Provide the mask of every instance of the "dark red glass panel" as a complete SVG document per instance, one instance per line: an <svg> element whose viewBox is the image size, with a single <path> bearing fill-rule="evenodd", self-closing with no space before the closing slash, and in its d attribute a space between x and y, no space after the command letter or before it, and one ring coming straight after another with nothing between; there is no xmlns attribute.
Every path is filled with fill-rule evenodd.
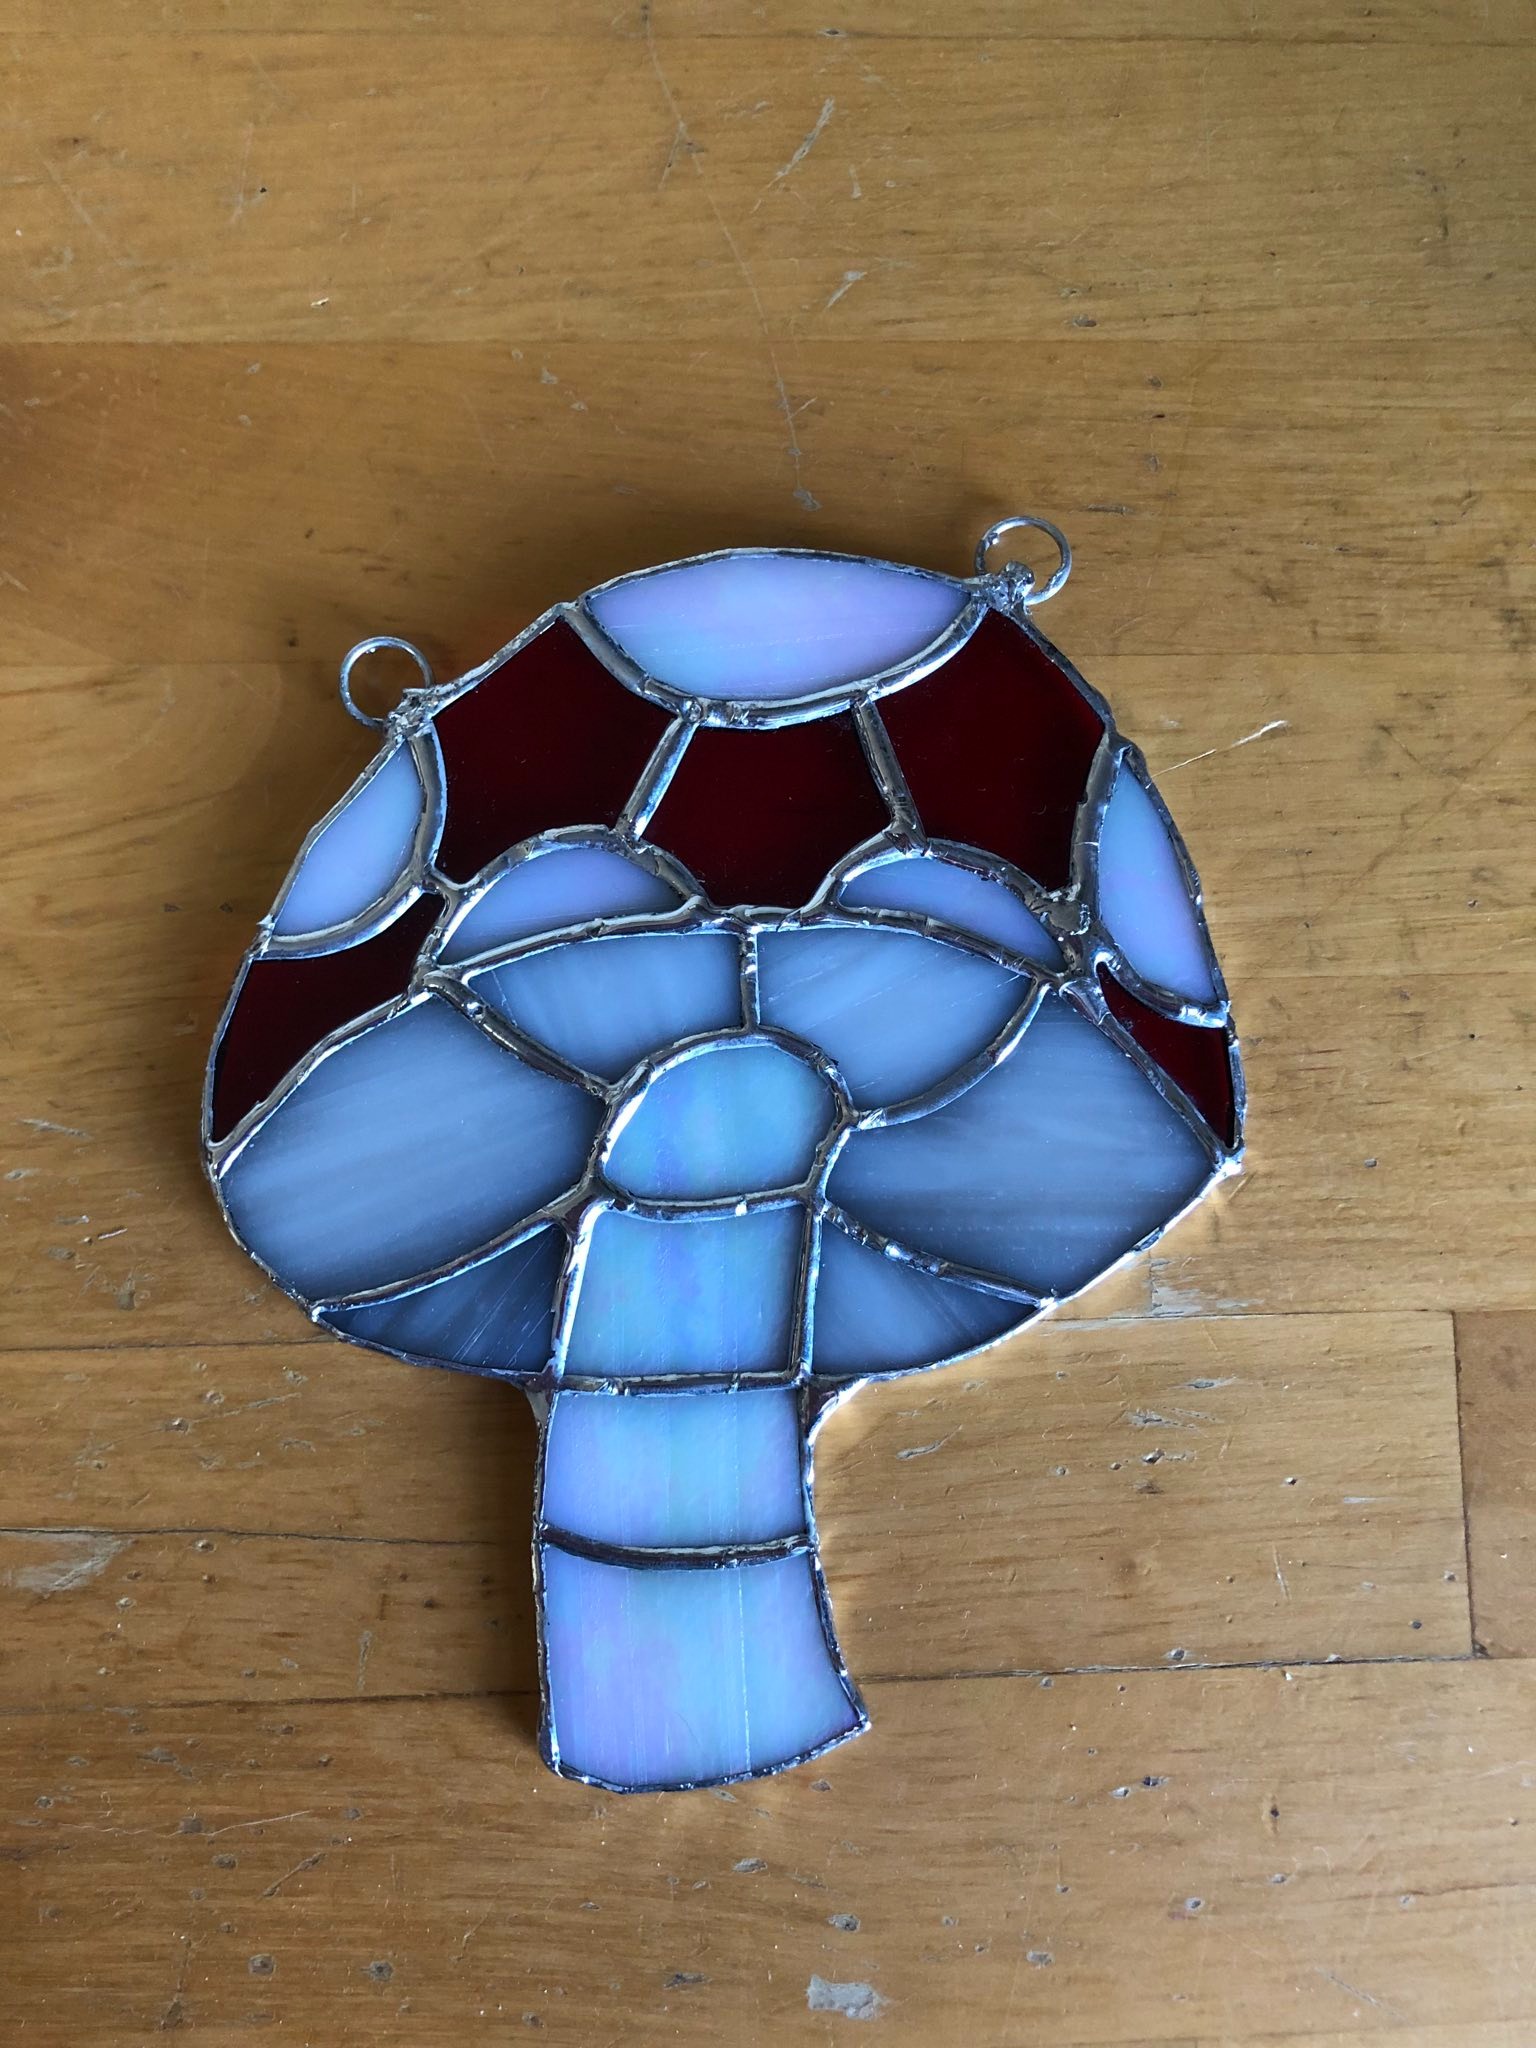
<svg viewBox="0 0 1536 2048"><path fill-rule="evenodd" d="M992 611L957 655L921 682L881 699L879 707L927 833L993 851L1015 864L1046 889L1069 882L1073 825L1103 728L1097 713L1059 667L1014 623Z"/></svg>
<svg viewBox="0 0 1536 2048"><path fill-rule="evenodd" d="M435 722L446 768L447 813L437 864L455 880L467 880L492 859L527 836L559 826L615 823L669 721L667 713L627 689L598 662L571 628L560 622L548 628L506 664L438 714Z"/></svg>
<svg viewBox="0 0 1536 2048"><path fill-rule="evenodd" d="M423 942L443 907L441 898L429 891L380 934L342 951L318 957L261 959L251 965L225 1030L216 1061L212 1100L211 1135L218 1140L272 1091L293 1066L325 1036L404 990Z"/></svg>
<svg viewBox="0 0 1536 2048"><path fill-rule="evenodd" d="M1235 1113L1228 1030L1221 1026L1201 1026L1167 1018L1137 999L1101 967L1098 977L1109 1010L1130 1035L1183 1091L1225 1144L1235 1143Z"/></svg>
<svg viewBox="0 0 1536 2048"><path fill-rule="evenodd" d="M799 907L813 894L832 865L861 841L886 828L889 813L870 774L851 715L842 714L791 726L757 732L705 726L695 733L645 836L687 864L715 902Z"/></svg>

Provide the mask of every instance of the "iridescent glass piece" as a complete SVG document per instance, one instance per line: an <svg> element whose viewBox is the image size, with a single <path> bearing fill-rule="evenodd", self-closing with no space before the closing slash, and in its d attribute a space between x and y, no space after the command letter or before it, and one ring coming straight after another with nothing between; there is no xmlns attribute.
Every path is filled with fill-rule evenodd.
<svg viewBox="0 0 1536 2048"><path fill-rule="evenodd" d="M401 741L349 794L309 841L277 905L272 922L273 933L284 939L314 937L347 927L410 880L411 856L429 801L411 746Z"/></svg>
<svg viewBox="0 0 1536 2048"><path fill-rule="evenodd" d="M997 1343L1148 1244L1241 1159L1244 1097L1231 1019L1190 860L1140 758L1096 695L1032 622L1070 560L1043 586L1015 563L965 579L794 549L732 551L619 579L555 609L462 677L410 692L384 725L379 758L311 834L242 964L210 1058L202 1137L216 1196L239 1239L319 1325L376 1353L508 1381L528 1392L541 1430L534 1536L545 1758L560 1774L625 1791L724 1783L795 1765L860 1732L868 1718L836 1644L811 1501L812 1443L820 1418L864 1380L940 1367Z"/></svg>
<svg viewBox="0 0 1536 2048"><path fill-rule="evenodd" d="M733 703L773 703L855 685L911 664L943 641L970 607L971 592L961 581L860 558L740 551L627 576L587 596L585 607L607 638L644 676L687 696Z"/></svg>
<svg viewBox="0 0 1536 2048"><path fill-rule="evenodd" d="M483 879L455 916L440 946L439 957L448 963L505 948L517 940L596 922L616 920L678 908L690 893L622 851L602 845L555 842L522 850L512 863Z"/></svg>

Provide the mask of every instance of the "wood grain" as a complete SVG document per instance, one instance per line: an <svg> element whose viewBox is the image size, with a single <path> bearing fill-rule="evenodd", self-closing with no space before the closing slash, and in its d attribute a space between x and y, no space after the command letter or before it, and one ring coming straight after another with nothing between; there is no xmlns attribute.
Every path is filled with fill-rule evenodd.
<svg viewBox="0 0 1536 2048"><path fill-rule="evenodd" d="M519 38L557 35L616 41L724 38L756 41L790 37L881 41L921 35L932 42L1166 40L1303 43L1457 43L1482 49L1524 44L1536 37L1536 17L1528 0L1487 0L1472 14L1447 10L1428 0L1358 0L1343 6L1328 0L1168 0L1153 18L1133 0L1100 0L1091 12L1064 13L1044 0L975 0L962 14L937 19L932 9L906 0L840 7L836 24L807 0L776 0L771 9L756 0L522 0L514 22ZM0 26L10 33L106 35L117 40L168 33L239 36L280 34L483 35L490 24L482 0L437 0L428 8L409 0L313 0L251 0L237 9L226 0L177 0L150 19L129 0L4 0Z"/></svg>
<svg viewBox="0 0 1536 2048"><path fill-rule="evenodd" d="M168 0L0 0L7 61L6 232L0 238L0 836L7 892L0 941L0 1696L7 2022L39 2048L235 2047L266 2026L328 2048L487 2041L998 2044L1522 2048L1535 2037L1528 1362L1536 1288L1530 1255L1536 413L1531 409L1532 1L1170 0L1163 6L771 0ZM621 570L728 542L806 542L963 570L975 533L1019 507L1063 520L1079 570L1045 621L1143 744L1200 863L1247 1050L1253 1107L1248 1173L1146 1259L1026 1338L943 1374L867 1391L826 1427L817 1485L841 1633L873 1706L874 1732L810 1769L723 1795L622 1801L551 1779L533 1756L527 1535L534 1432L519 1398L323 1341L222 1235L193 1139L204 1049L232 969L303 831L369 751L334 703L335 661L364 632L403 631L453 674L561 597Z"/></svg>
<svg viewBox="0 0 1536 2048"><path fill-rule="evenodd" d="M1523 1663L1475 1663L884 1685L872 1690L875 1731L811 1768L733 1792L624 1800L549 1778L503 1703L479 1700L48 1714L13 1719L2 1737L18 1910L47 1982L73 1991L12 2001L16 2024L52 2048L126 2048L167 2027L221 2041L256 2025L301 2029L338 2048L444 2037L472 2023L497 2040L682 2042L841 2040L849 2021L808 2006L813 1976L878 1998L879 2041L1023 2044L1263 2036L1282 2012L1292 2034L1536 2022L1528 1960L1536 1813L1528 1735L1536 1698Z"/></svg>
<svg viewBox="0 0 1536 2048"><path fill-rule="evenodd" d="M1489 53L1442 41L1434 60L1435 147L1425 148L1422 93L1391 46L1254 42L880 40L874 63L857 37L732 40L338 34L227 38L83 38L63 65L48 38L19 38L9 70L20 119L13 234L1 249L5 339L116 340L500 340L512 325L543 341L649 335L770 347L835 309L842 337L1057 339L1077 328L1151 338L1424 339L1503 327L1522 316L1536 262L1521 224L1533 190L1523 152L1509 150L1506 108L1487 88ZM1049 201L1065 174L1073 178L1070 222ZM504 86L536 78L509 120ZM852 272L860 288L826 306Z"/></svg>
<svg viewBox="0 0 1536 2048"><path fill-rule="evenodd" d="M400 630L422 642L445 675L481 660L555 600L617 573L733 540L846 547L967 571L976 534L1026 496L1072 526L1079 572L1049 612L1051 637L1091 666L1114 654L1209 659L1176 708L1188 720L1207 702L1234 721L1199 744L1246 733L1248 664L1270 662L1320 719L1349 716L1316 664L1340 653L1386 653L1405 663L1438 728L1460 734L1444 683L1495 696L1524 746L1535 563L1523 539L1536 515L1536 429L1526 351L1503 335L1463 332L1443 343L1352 332L1347 347L1182 335L916 341L842 333L860 284L801 338L764 345L544 336L520 311L495 345L18 346L0 353L0 520L14 661L70 665L311 660L329 669L363 632ZM107 564L80 605L80 577Z"/></svg>
<svg viewBox="0 0 1536 2048"><path fill-rule="evenodd" d="M1532 1410L1532 1375L1536 1362L1536 1318L1528 1314L1470 1314L1458 1319L1456 1333L1459 1377L1463 1472L1475 1600L1472 1612L1476 1644L1482 1654L1498 1656L1536 1655L1536 1417Z"/></svg>

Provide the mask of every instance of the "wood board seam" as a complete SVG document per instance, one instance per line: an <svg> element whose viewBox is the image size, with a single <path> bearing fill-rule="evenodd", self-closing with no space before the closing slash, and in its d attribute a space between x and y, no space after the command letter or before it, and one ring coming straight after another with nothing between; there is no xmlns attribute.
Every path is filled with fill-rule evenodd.
<svg viewBox="0 0 1536 2048"><path fill-rule="evenodd" d="M1490 1661L1462 1654L1428 1653L1395 1655L1193 1662L1175 1667L1158 1664L1087 1665L926 1673L861 1673L860 1689L914 1685L1028 1682L1061 1679L1122 1676L1158 1676L1172 1681L1183 1673L1270 1672L1345 1670L1391 1666L1463 1665ZM216 1696L209 1698L97 1702L0 1703L0 1719L30 1719L45 1716L99 1715L137 1716L141 1714L234 1710L264 1713L327 1706L366 1707L458 1701L537 1698L536 1685L372 1694L344 1693Z"/></svg>

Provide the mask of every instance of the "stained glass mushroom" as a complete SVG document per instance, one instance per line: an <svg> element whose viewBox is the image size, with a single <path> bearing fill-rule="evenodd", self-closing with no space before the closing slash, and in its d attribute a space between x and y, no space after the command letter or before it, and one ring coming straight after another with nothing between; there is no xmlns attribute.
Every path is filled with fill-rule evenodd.
<svg viewBox="0 0 1536 2048"><path fill-rule="evenodd" d="M214 1190L237 1238L316 1322L359 1345L524 1387L541 1424L535 1546L547 1761L563 1774L623 1790L726 1783L805 1761L867 1725L834 1637L811 1503L811 1447L819 1419L862 1381L940 1366L996 1341L1147 1245L1238 1160L1242 1085L1228 1006L1187 855L1136 750L1118 736L1105 705L1034 629L1028 580L1015 571L962 581L861 558L753 549L624 577L550 613L471 675L409 693L385 725L380 756L309 838L242 966L210 1059L203 1137Z"/></svg>

